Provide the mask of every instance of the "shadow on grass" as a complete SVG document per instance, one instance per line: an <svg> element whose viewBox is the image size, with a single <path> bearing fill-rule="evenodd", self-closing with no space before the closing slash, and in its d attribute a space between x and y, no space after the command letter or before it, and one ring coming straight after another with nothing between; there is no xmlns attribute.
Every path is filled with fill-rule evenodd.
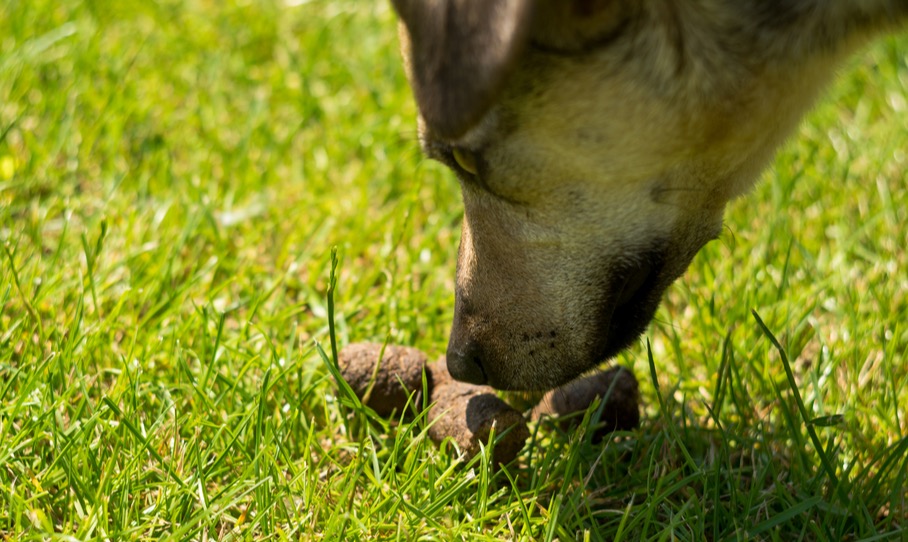
<svg viewBox="0 0 908 542"><path fill-rule="evenodd" d="M905 482L908 465L908 438L903 438L880 452L869 462L859 464L839 453L836 436L844 427L825 427L825 453L838 470L837 486L798 427L789 426L796 417L796 406L780 397L772 412L726 408L719 419L708 405L706 416L696 416L690 405L670 400L661 401L661 414L643 421L639 428L601 437L599 420L610 416L594 407L574 417L572 423L544 421L537 424L523 456L501 478L558 524L545 526L546 539L590 536L592 540L646 539L671 533L673 538L696 540L772 540L790 537L807 540L904 539L907 513ZM744 396L731 401L745 406Z"/></svg>

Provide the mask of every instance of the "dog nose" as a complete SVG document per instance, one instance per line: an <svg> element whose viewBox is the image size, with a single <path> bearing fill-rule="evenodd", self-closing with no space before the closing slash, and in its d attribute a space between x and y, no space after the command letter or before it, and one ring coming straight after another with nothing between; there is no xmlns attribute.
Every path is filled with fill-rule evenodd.
<svg viewBox="0 0 908 542"><path fill-rule="evenodd" d="M482 364L482 354L480 346L474 341L468 340L462 345L455 345L452 340L449 344L446 357L448 371L453 378L460 381L478 385L486 384L488 379Z"/></svg>

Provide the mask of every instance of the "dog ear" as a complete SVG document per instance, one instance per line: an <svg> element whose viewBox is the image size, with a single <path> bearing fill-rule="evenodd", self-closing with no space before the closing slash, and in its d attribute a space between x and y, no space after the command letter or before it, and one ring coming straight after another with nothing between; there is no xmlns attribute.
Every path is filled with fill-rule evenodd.
<svg viewBox="0 0 908 542"><path fill-rule="evenodd" d="M414 94L423 118L433 132L444 138L454 139L462 135L483 117L493 102L528 35L532 2L528 0L391 0L406 30L402 43Z"/></svg>

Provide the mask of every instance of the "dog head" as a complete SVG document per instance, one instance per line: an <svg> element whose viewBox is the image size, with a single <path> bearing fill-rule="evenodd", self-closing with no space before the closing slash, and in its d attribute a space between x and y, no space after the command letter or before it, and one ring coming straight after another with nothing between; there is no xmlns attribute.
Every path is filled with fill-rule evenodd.
<svg viewBox="0 0 908 542"><path fill-rule="evenodd" d="M664 290L683 272L700 248L720 233L725 202L748 187L808 100L786 95L784 83L751 91L748 78L772 79L773 70L734 59L719 39L707 42L703 35L742 32L746 24L673 13L670 2L643 3L636 0L393 0L400 19L404 61L420 112L420 141L427 155L450 166L461 182L465 213L457 270L455 314L447 356L449 372L458 379L504 389L545 390L572 379L631 344L651 320ZM700 53L691 54L691 40L699 40Z"/></svg>

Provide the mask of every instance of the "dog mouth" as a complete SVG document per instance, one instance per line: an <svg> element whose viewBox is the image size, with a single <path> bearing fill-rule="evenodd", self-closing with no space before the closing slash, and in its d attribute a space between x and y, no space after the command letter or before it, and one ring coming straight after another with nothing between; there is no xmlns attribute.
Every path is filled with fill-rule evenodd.
<svg viewBox="0 0 908 542"><path fill-rule="evenodd" d="M643 288L652 274L653 266L649 262L645 262L626 277L618 298L616 301L616 311L629 304L634 301L634 299Z"/></svg>
<svg viewBox="0 0 908 542"><path fill-rule="evenodd" d="M601 360L609 359L632 344L645 329L651 320L660 302L667 281L663 278L664 260L662 254L650 253L640 263L626 267L615 275L619 279L613 282L621 286L613 289L613 296L606 296L615 300L605 304L611 308L604 307L600 316L601 334L597 346L598 353L597 357Z"/></svg>

